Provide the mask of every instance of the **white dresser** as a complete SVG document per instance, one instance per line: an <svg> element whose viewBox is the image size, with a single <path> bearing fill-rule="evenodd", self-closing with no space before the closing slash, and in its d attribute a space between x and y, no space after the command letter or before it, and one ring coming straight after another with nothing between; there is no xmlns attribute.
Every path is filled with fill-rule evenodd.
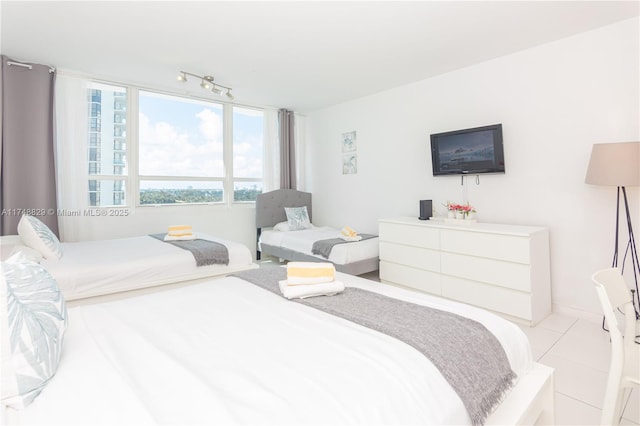
<svg viewBox="0 0 640 426"><path fill-rule="evenodd" d="M448 223L444 221L422 221L416 218L403 217L379 220L380 260L380 278L382 282L405 286L491 310L520 322L533 326L551 313L551 299L549 253L549 237L547 228L483 223Z"/></svg>

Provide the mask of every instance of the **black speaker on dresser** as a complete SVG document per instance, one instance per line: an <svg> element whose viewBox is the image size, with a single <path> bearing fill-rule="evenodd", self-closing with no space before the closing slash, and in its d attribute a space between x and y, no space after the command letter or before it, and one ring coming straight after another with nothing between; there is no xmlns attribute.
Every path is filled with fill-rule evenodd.
<svg viewBox="0 0 640 426"><path fill-rule="evenodd" d="M419 203L419 219L422 220L429 220L429 219L432 215L432 200L420 200Z"/></svg>

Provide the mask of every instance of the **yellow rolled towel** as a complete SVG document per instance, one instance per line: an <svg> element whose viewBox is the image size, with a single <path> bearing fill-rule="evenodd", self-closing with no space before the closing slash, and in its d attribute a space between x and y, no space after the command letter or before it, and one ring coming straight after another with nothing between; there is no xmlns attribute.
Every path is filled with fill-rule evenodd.
<svg viewBox="0 0 640 426"><path fill-rule="evenodd" d="M354 237L358 236L358 233L354 230L348 226L343 227L340 233L346 237Z"/></svg>
<svg viewBox="0 0 640 426"><path fill-rule="evenodd" d="M287 285L303 285L325 283L334 281L335 277L335 268L332 263L324 262L289 262L287 265Z"/></svg>
<svg viewBox="0 0 640 426"><path fill-rule="evenodd" d="M173 237L177 237L188 236L192 235L192 227L189 225L172 225L168 227L168 235Z"/></svg>

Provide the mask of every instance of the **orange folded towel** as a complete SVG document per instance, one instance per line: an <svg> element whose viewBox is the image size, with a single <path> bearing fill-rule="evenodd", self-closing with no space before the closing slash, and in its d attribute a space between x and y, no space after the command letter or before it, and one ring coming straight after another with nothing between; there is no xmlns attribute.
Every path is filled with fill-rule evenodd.
<svg viewBox="0 0 640 426"><path fill-rule="evenodd" d="M192 227L188 225L172 225L168 227L168 235L171 236L175 237L188 236L193 234L192 229Z"/></svg>
<svg viewBox="0 0 640 426"><path fill-rule="evenodd" d="M332 263L324 262L289 262L287 265L287 281L288 285L301 285L325 283L334 281L335 277L335 268Z"/></svg>
<svg viewBox="0 0 640 426"><path fill-rule="evenodd" d="M341 235L345 236L346 237L357 237L358 235L358 233L354 230L348 226L345 226L341 231Z"/></svg>
<svg viewBox="0 0 640 426"><path fill-rule="evenodd" d="M197 239L196 235L192 231L192 227L189 225L172 225L168 227L168 233L164 236L164 241L178 241L193 240Z"/></svg>

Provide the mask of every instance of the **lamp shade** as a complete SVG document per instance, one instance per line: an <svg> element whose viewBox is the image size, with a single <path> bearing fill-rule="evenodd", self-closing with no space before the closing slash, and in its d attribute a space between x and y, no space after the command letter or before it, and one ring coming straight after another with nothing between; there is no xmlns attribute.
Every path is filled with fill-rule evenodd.
<svg viewBox="0 0 640 426"><path fill-rule="evenodd" d="M640 186L640 142L625 142L621 143L606 143L593 145L589 164L585 180L585 183L589 184L613 186Z"/></svg>

